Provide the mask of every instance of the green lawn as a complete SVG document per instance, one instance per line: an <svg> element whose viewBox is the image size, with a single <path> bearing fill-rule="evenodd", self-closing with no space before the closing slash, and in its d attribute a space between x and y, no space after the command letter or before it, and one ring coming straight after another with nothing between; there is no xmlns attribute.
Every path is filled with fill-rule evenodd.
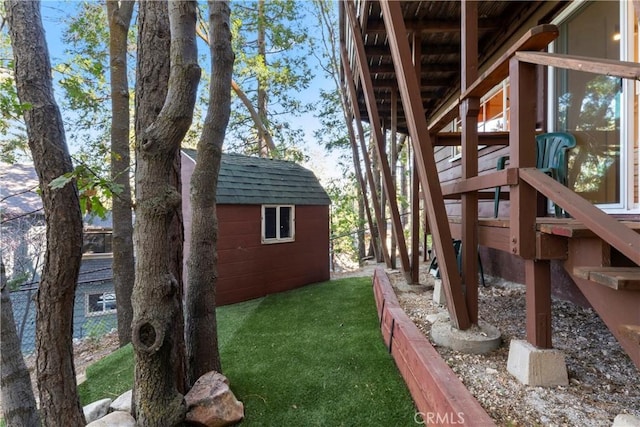
<svg viewBox="0 0 640 427"><path fill-rule="evenodd" d="M242 425L271 426L415 426L414 416L415 410L407 389L381 340L369 278L352 278L312 285L292 291L218 309L219 338L224 372L235 394L245 404L245 420ZM131 387L132 369L132 353L130 347L120 350L87 370L87 382L80 387L83 404L95 399L116 394ZM127 381L118 385L119 390L97 391L97 384L114 382L116 370L128 372Z"/></svg>

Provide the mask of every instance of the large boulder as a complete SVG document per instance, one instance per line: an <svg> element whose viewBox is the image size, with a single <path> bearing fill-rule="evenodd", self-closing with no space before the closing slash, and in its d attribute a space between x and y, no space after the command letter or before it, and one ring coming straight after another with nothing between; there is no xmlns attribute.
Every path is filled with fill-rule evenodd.
<svg viewBox="0 0 640 427"><path fill-rule="evenodd" d="M99 419L88 424L86 427L135 427L136 423L132 415L126 412L119 411L115 411Z"/></svg>
<svg viewBox="0 0 640 427"><path fill-rule="evenodd" d="M244 418L244 408L242 402L238 401L233 393L230 389L228 379L223 375L217 372L212 371L200 377L185 397L187 409L186 421L198 425L210 427L221 427L236 424Z"/></svg>
<svg viewBox="0 0 640 427"><path fill-rule="evenodd" d="M103 417L109 412L109 408L113 399L105 398L92 403L87 405L83 407L84 416L87 423L91 423L93 421Z"/></svg>
<svg viewBox="0 0 640 427"><path fill-rule="evenodd" d="M121 411L131 413L132 407L132 390L129 390L121 395L112 402L110 406L111 411Z"/></svg>

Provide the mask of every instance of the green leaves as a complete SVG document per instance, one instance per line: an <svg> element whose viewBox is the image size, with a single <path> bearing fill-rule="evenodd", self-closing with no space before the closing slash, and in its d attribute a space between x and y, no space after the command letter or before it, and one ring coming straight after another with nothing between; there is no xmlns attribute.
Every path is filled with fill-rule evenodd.
<svg viewBox="0 0 640 427"><path fill-rule="evenodd" d="M254 1L233 3L232 20L233 46L236 57L234 69L234 79L250 99L276 144L292 148L300 144L299 129L291 124L291 116L299 116L311 110L313 106L305 101L302 94L308 89L314 76L308 62L310 56L311 44L309 28L303 28L305 3L291 0ZM256 152L250 146L257 146L258 136L253 122L244 106L239 105L233 109L228 131L235 139L229 144L233 150L248 153ZM261 104L260 95L265 98Z"/></svg>
<svg viewBox="0 0 640 427"><path fill-rule="evenodd" d="M112 197L121 193L124 188L110 180L108 180L100 177L85 164L78 166L71 172L66 173L54 179L49 183L49 187L54 190L62 188L72 182L75 182L78 188L81 211L84 213L91 213L104 219L109 209L108 204Z"/></svg>

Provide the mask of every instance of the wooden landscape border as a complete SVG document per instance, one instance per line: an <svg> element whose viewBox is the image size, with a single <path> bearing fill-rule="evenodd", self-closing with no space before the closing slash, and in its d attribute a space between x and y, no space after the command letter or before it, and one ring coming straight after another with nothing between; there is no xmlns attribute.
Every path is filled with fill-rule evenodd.
<svg viewBox="0 0 640 427"><path fill-rule="evenodd" d="M425 336L401 308L384 269L376 267L373 278L373 289L383 341L390 352L411 394L417 409L416 421L419 415L426 425L436 424L443 425L489 426L495 423L461 381L440 356Z"/></svg>

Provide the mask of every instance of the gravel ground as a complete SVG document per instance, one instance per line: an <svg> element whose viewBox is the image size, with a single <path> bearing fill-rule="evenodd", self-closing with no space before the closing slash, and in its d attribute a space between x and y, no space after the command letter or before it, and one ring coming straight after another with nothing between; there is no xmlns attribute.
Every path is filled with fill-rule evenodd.
<svg viewBox="0 0 640 427"><path fill-rule="evenodd" d="M640 373L593 309L586 309L564 301L553 300L553 346L565 353L570 385L545 388L522 385L506 371L510 339L525 339L525 293L524 286L490 279L488 287L479 289L480 318L501 330L503 342L499 349L485 355L470 355L435 346L437 350L497 424L503 426L610 426L618 414L630 414L640 418ZM419 286L407 286L399 272L388 272L401 306L418 327L428 336L431 326L426 316L447 310L432 301L433 277L423 272Z"/></svg>

